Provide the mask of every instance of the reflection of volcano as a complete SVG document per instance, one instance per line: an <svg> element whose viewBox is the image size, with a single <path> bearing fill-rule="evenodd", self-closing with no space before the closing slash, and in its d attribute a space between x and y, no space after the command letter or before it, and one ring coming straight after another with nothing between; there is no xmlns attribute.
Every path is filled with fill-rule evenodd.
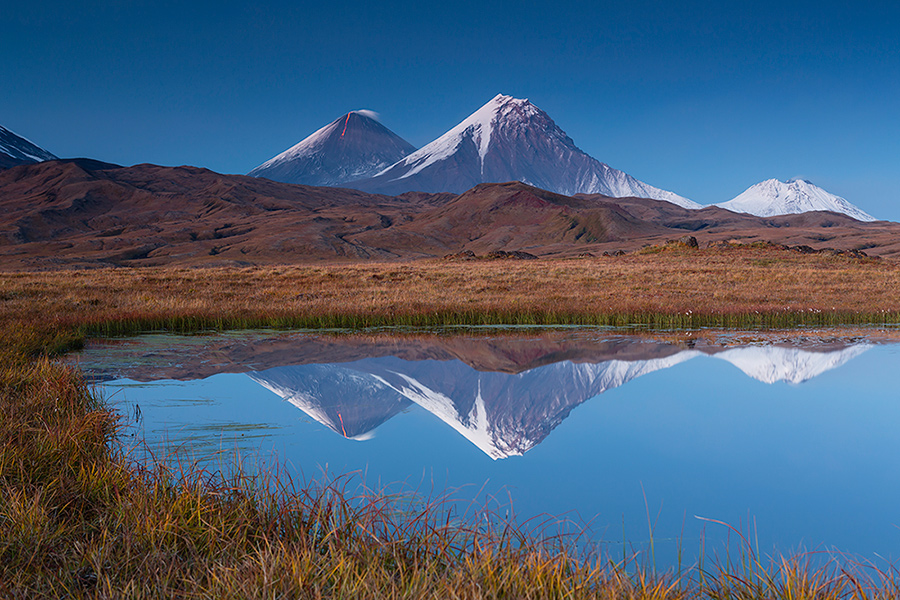
<svg viewBox="0 0 900 600"><path fill-rule="evenodd" d="M370 431L413 403L432 413L494 459L522 454L538 444L567 417L571 410L590 398L645 374L670 367L703 354L696 350L685 350L668 356L643 360L609 360L597 363L556 362L517 373L487 372L479 371L459 360L405 360L390 356L365 359L339 364L280 367L252 373L253 379L295 405L316 420L346 437L364 439ZM714 356L732 363L748 375L766 383L781 381L799 383L839 366L868 349L869 345L861 344L831 351L811 351L793 347L761 346L738 347L718 352Z"/></svg>
<svg viewBox="0 0 900 600"><path fill-rule="evenodd" d="M796 348L788 348L772 346L750 346L731 349L715 354L716 358L720 358L733 364L750 377L769 384L781 381L800 383L844 364L872 347L868 344L859 344L839 350L827 352L817 352Z"/></svg>
<svg viewBox="0 0 900 600"><path fill-rule="evenodd" d="M277 367L261 372L248 373L252 379L297 407L312 418L345 437L356 439L366 439L372 430L409 406L411 402L386 385L369 375L336 365L303 365L287 367Z"/></svg>
<svg viewBox="0 0 900 600"><path fill-rule="evenodd" d="M542 441L574 408L588 399L642 375L680 363L699 354L695 351L685 351L664 358L636 361L613 360L595 364L562 361L516 374L478 371L457 360L443 361L408 361L392 357L374 358L336 365L280 367L250 374L254 380L288 400L331 429L348 437L362 436L413 402L441 419L494 459L520 455Z"/></svg>

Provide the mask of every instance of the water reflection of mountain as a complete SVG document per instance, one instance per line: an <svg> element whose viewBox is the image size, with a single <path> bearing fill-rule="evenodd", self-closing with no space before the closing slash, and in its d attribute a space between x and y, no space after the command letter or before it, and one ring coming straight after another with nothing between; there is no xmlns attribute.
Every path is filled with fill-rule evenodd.
<svg viewBox="0 0 900 600"><path fill-rule="evenodd" d="M252 379L294 405L315 420L346 437L354 439L366 439L375 428L411 405L410 400L369 374L338 364L277 367L263 371L248 373Z"/></svg>
<svg viewBox="0 0 900 600"><path fill-rule="evenodd" d="M685 351L665 358L636 361L611 361L595 364L566 361L535 368L518 374L478 371L459 361L408 361L392 357L373 358L342 364L279 367L249 374L251 378L297 406L313 418L346 437L363 436L413 402L452 427L492 458L520 455L544 439L574 408L588 399L646 373L669 367L697 355L697 351Z"/></svg>
<svg viewBox="0 0 900 600"><path fill-rule="evenodd" d="M297 406L313 418L346 437L362 437L412 403L438 417L494 459L522 454L542 441L577 406L591 398L645 374L678 364L703 354L696 350L684 350L664 358L631 361L613 360L594 364L563 361L517 373L481 372L459 361L408 361L392 357L373 358L341 364L280 367L250 374L253 379ZM715 357L730 362L750 376L766 383L781 381L799 383L843 364L870 347L860 344L837 350L822 352L773 346L739 347L715 353Z"/></svg>
<svg viewBox="0 0 900 600"><path fill-rule="evenodd" d="M800 383L842 365L867 350L871 345L861 343L837 350L818 352L796 348L772 346L754 346L733 348L717 353L715 357L728 361L752 378L771 384L781 381L792 383Z"/></svg>
<svg viewBox="0 0 900 600"><path fill-rule="evenodd" d="M625 336L603 336L581 332L546 332L531 336L433 336L425 337L355 336L282 336L274 340L222 338L193 341L190 353L177 349L171 337L157 340L158 347L135 346L132 362L126 349L113 362L100 360L92 366L89 352L81 358L82 367L97 378L126 377L141 380L167 378L190 379L218 372L247 372L252 379L304 411L307 415L347 438L366 439L375 428L414 404L437 416L493 459L520 455L541 442L578 404L641 376L706 354L729 362L749 376L766 383L784 382L799 383L842 365L871 346L856 339L817 339L803 345L773 344L756 339L751 346L705 339L676 342Z"/></svg>

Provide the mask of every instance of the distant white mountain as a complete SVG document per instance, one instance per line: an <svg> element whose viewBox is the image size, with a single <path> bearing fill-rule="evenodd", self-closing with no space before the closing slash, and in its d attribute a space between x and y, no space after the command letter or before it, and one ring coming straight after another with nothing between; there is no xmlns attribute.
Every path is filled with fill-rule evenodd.
<svg viewBox="0 0 900 600"><path fill-rule="evenodd" d="M32 142L0 126L0 168L57 159L57 157L51 153L38 146Z"/></svg>
<svg viewBox="0 0 900 600"><path fill-rule="evenodd" d="M624 197L634 196L668 201L686 208L703 208L699 204L671 192L654 187L594 159L575 146L571 138L543 111L526 100L498 94L493 99L439 138L395 163L371 179L357 182L351 186L367 191L392 194L414 191L462 193L480 183L518 181L560 194L571 195L579 193Z"/></svg>
<svg viewBox="0 0 900 600"><path fill-rule="evenodd" d="M878 220L866 213L843 198L832 194L808 181L795 179L783 182L773 178L752 186L732 200L717 204L717 206L733 211L764 217L791 214L797 214L812 211L830 211L844 214L861 221L873 221Z"/></svg>
<svg viewBox="0 0 900 600"><path fill-rule="evenodd" d="M365 110L357 110L342 116L312 134L297 144L250 171L248 175L289 183L328 186L337 186L372 176L415 150L415 148L379 122L375 113Z"/></svg>

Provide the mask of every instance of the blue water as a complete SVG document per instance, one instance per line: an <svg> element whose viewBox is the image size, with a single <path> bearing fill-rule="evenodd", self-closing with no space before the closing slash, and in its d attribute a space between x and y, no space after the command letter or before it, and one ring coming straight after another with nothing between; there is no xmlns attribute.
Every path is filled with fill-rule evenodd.
<svg viewBox="0 0 900 600"><path fill-rule="evenodd" d="M766 342L754 342L745 358L725 360L715 343L700 349L632 342L651 358L611 361L608 349L589 361L592 338L608 341L602 334L579 338L577 360L552 361L567 342L539 340L541 360L507 372L485 370L477 336L472 336L477 359L447 357L429 341L416 360L389 355L381 346L373 357L338 352L342 360L315 364L305 351L296 364L255 360L250 372L224 372L182 381L170 378L147 381L147 369L134 374L133 359L156 365L156 376L167 374L166 362L179 355L177 338L147 338L152 351L142 351L140 338L127 342L127 351L102 344L79 357L84 370L101 374L103 392L126 414L142 416L134 432L160 454L171 453L207 459L215 453L272 456L306 479L355 472L372 488L400 482L427 495L452 490L455 498L493 498L492 505L523 520L549 514L585 523L611 556L637 550L649 561L651 536L658 568L675 565L680 550L687 561L696 560L705 541L706 552L723 552L727 527L697 517L725 522L743 531L764 555L810 550L839 550L867 559L900 558L900 346L851 338L825 347L782 342L773 356L759 354ZM174 377L195 370L180 364L204 358L193 338L189 357L182 351ZM210 337L211 353L230 370L240 369ZM491 357L504 354L494 339ZM629 347L627 337L617 335L615 343ZM778 371L781 359L797 365Z"/></svg>

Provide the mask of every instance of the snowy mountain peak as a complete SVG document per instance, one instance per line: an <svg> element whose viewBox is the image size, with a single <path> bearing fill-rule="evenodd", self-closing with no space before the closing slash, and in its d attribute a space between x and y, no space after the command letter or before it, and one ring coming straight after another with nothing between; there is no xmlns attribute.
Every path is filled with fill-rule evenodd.
<svg viewBox="0 0 900 600"><path fill-rule="evenodd" d="M277 181L310 185L339 185L371 176L412 152L416 149L380 123L378 114L373 111L362 109L349 112L316 131L295 145L252 170L248 174L255 177L263 177Z"/></svg>
<svg viewBox="0 0 900 600"><path fill-rule="evenodd" d="M573 140L542 110L527 100L499 94L460 123L432 142L387 168L371 179L358 182L353 186L368 191L395 194L408 191L449 192L461 193L481 183L517 181L561 194L601 194L614 197L635 196L669 201L687 208L702 208L698 204L675 194L649 185L594 159L575 146Z"/></svg>
<svg viewBox="0 0 900 600"><path fill-rule="evenodd" d="M878 220L866 213L843 198L830 193L806 180L795 178L785 182L775 179L770 179L754 185L730 201L716 205L729 210L765 217L814 211L829 211L841 213L861 221L873 221Z"/></svg>
<svg viewBox="0 0 900 600"><path fill-rule="evenodd" d="M398 163L409 168L396 179L408 178L453 155L465 142L471 142L477 148L480 172L484 175L484 165L495 129L503 129L525 121L530 117L538 115L540 111L525 99L519 99L499 94L445 134Z"/></svg>
<svg viewBox="0 0 900 600"><path fill-rule="evenodd" d="M57 157L30 141L0 126L0 167L10 167L19 164L25 164L57 159Z"/></svg>

